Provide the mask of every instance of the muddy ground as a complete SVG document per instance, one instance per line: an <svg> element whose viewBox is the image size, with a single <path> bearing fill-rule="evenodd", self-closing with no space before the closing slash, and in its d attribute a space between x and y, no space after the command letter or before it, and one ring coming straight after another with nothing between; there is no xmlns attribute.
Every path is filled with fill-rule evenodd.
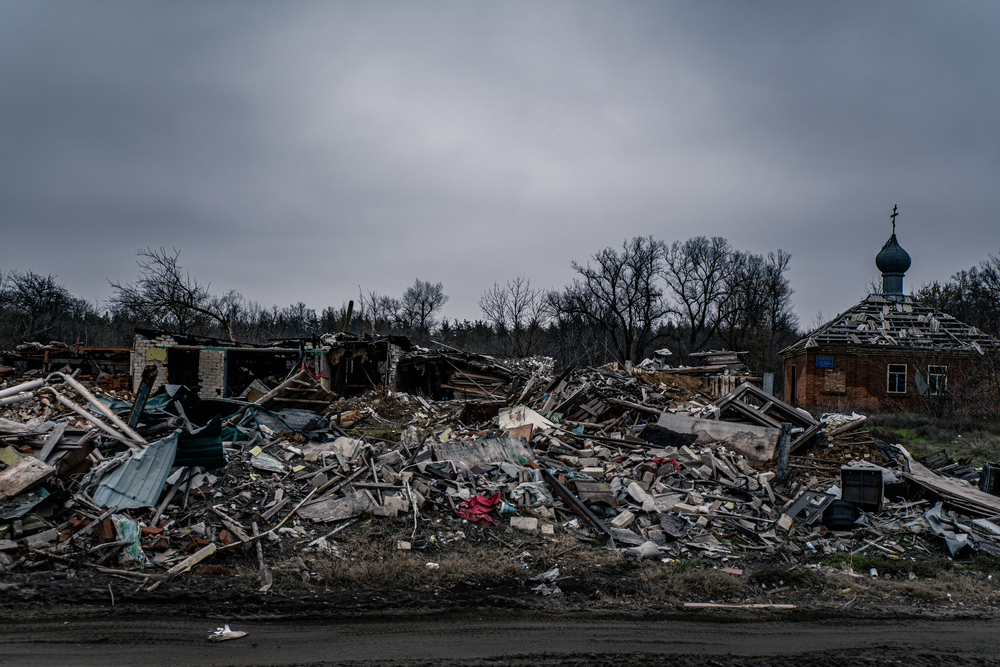
<svg viewBox="0 0 1000 667"><path fill-rule="evenodd" d="M476 614L423 617L403 616L359 621L244 621L235 626L248 633L242 638L216 644L205 640L205 627L213 625L210 618L180 619L160 617L54 617L44 622L18 622L5 628L0 646L0 663L25 667L67 665L111 667L141 665L387 665L396 667L469 665L507 667L535 665L569 666L652 665L777 665L781 667L797 665L995 665L997 622L971 619L958 622L903 619L838 621L781 618L764 614L753 619L609 617L591 614L522 614L515 616L483 610Z"/></svg>
<svg viewBox="0 0 1000 667"><path fill-rule="evenodd" d="M404 553L390 549L384 524L371 524L340 541L338 557L306 554L300 570L275 562L273 588L260 594L255 557L235 554L225 562L225 574L192 572L149 589L151 579L72 569L3 575L0 585L0 665L98 665L105 667L128 664L267 665L393 665L397 667L467 665L905 665L1000 664L1000 617L994 609L1000 591L988 563L934 558L921 562L826 559L827 563L790 563L759 558L641 563L591 544L486 544L470 538L436 549ZM533 592L531 576L554 565L560 566L559 594L546 596ZM209 643L206 632L225 623L250 634L229 642ZM792 605L791 609L690 608L690 603ZM882 567L877 579L870 575L868 565Z"/></svg>

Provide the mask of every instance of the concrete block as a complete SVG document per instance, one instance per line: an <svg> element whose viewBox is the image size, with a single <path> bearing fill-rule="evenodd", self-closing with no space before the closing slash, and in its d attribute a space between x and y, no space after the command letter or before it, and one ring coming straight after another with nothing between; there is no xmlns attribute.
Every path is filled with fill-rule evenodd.
<svg viewBox="0 0 1000 667"><path fill-rule="evenodd" d="M383 499L383 507L389 507L394 508L399 512L409 512L409 502L401 498L394 496L390 496Z"/></svg>
<svg viewBox="0 0 1000 667"><path fill-rule="evenodd" d="M511 527L517 529L530 532L535 532L538 528L538 519L534 517L511 517Z"/></svg>
<svg viewBox="0 0 1000 667"><path fill-rule="evenodd" d="M632 524L635 519L635 515L627 509L611 520L612 525L621 528L625 528Z"/></svg>
<svg viewBox="0 0 1000 667"><path fill-rule="evenodd" d="M55 542L58 538L60 534L57 528L53 528L27 537L22 540L22 541L29 549L38 547Z"/></svg>
<svg viewBox="0 0 1000 667"><path fill-rule="evenodd" d="M654 529L646 532L650 540L656 545L661 546L666 544L666 533L661 530Z"/></svg>

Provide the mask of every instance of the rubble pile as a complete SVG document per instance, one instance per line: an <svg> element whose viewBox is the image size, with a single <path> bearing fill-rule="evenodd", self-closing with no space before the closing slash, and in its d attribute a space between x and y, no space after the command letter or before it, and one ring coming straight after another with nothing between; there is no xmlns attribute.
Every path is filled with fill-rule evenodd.
<svg viewBox="0 0 1000 667"><path fill-rule="evenodd" d="M1000 556L1000 498L912 459L905 451L872 438L861 415L825 415L819 420L745 383L720 399L702 391L690 378L617 366L553 371L547 363L475 365L466 355L457 394L474 402L376 390L351 398L342 398L303 368L272 388L263 386L243 399L204 400L183 386L168 384L151 393L152 379L144 375L137 395L86 386L67 373L7 381L0 389L0 571L69 577L88 569L133 578L149 591L192 570L220 574L238 562L256 562L263 592L272 586L271 569L310 551L341 557L336 536L358 521L395 521L396 548L409 551L464 538L463 523L486 525L504 543L510 532L542 542L564 536L618 550L638 559L706 558L733 564L766 559L793 562L836 553L919 559L970 549ZM536 575L538 593L556 594L558 571ZM450 363L447 353L421 354L420 363Z"/></svg>

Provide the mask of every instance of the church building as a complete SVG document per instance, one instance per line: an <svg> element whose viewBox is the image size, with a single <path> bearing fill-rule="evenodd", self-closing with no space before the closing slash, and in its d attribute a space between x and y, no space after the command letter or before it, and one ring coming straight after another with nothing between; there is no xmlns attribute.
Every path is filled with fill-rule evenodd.
<svg viewBox="0 0 1000 667"><path fill-rule="evenodd" d="M782 351L785 381L784 400L796 406L841 409L896 410L901 409L924 412L938 412L942 408L975 410L976 402L995 393L996 387L991 385L990 356L995 365L1000 342L972 327L903 293L903 278L911 263L910 255L899 245L895 233L896 208L893 209L893 233L874 260L882 276L882 293L872 294Z"/></svg>

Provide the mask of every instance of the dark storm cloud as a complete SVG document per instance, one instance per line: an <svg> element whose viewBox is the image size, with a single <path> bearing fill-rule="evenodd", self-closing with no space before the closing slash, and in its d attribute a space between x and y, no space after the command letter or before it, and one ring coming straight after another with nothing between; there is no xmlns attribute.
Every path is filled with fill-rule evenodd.
<svg viewBox="0 0 1000 667"><path fill-rule="evenodd" d="M702 234L727 236L737 247L763 252L781 247L791 252L797 310L806 324L820 308L829 315L856 302L875 273L873 258L888 234L891 205L900 204L899 241L915 257L907 286L945 277L1000 250L994 222L1000 177L998 12L991 3L505 3L49 3L0 1L0 267L54 273L75 292L92 299L107 297L107 280L135 277L134 250L148 245L180 248L183 265L218 292L233 288L266 305L302 300L317 308L355 298L359 287L397 294L418 277L445 284L450 317L477 317L476 299L492 284L522 274L539 286L562 286L572 279L570 264L631 236L650 234L669 241Z"/></svg>

